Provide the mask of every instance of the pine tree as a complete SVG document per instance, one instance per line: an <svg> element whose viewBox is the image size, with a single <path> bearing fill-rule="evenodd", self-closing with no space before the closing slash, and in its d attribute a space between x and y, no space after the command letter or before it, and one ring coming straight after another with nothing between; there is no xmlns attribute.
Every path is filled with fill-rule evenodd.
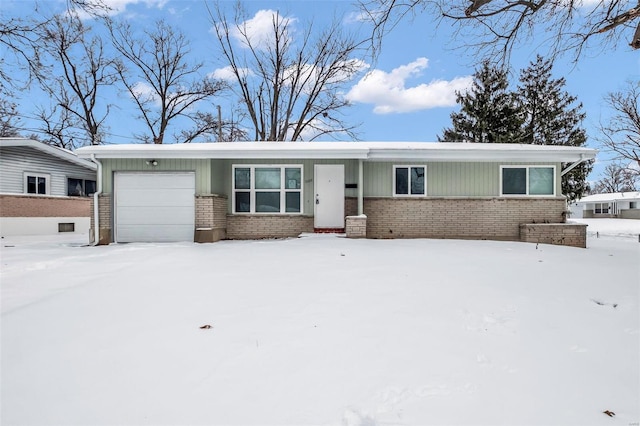
<svg viewBox="0 0 640 426"><path fill-rule="evenodd" d="M491 66L488 61L484 61L480 69L476 70L472 86L467 92L457 92L456 102L461 105L460 113L451 113L452 128L444 129L442 137L438 136L440 142L508 143L516 143L520 141L520 136L523 119L514 94L508 91L509 84L507 71Z"/></svg>
<svg viewBox="0 0 640 426"><path fill-rule="evenodd" d="M552 61L543 59L540 55L525 69L521 71L516 96L524 114L524 120L522 136L522 143L546 145L579 146L584 146L587 140L586 133L581 124L585 117L581 103L577 103L577 98L564 90L566 83L564 78L552 79ZM573 201L589 191L589 186L586 179L592 168L592 162L581 164L562 177L562 191L567 197L569 201ZM564 169L568 164L563 164Z"/></svg>

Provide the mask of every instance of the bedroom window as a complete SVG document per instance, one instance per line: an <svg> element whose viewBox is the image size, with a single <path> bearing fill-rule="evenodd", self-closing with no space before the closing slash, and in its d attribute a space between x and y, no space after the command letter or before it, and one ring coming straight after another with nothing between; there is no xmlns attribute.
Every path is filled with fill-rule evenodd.
<svg viewBox="0 0 640 426"><path fill-rule="evenodd" d="M393 179L394 196L426 196L426 166L400 165L402 166L394 166Z"/></svg>
<svg viewBox="0 0 640 426"><path fill-rule="evenodd" d="M45 174L24 173L24 185L25 193L30 194L34 194L45 195L49 194L50 182L50 176Z"/></svg>
<svg viewBox="0 0 640 426"><path fill-rule="evenodd" d="M303 169L301 165L233 165L233 213L264 213L287 214L302 214L302 183Z"/></svg>
<svg viewBox="0 0 640 426"><path fill-rule="evenodd" d="M541 196L551 196L555 195L555 167L551 166L501 166L501 182L500 180L501 195L518 195Z"/></svg>
<svg viewBox="0 0 640 426"><path fill-rule="evenodd" d="M89 196L96 192L96 181L92 180L77 179L73 178L67 178L67 196Z"/></svg>

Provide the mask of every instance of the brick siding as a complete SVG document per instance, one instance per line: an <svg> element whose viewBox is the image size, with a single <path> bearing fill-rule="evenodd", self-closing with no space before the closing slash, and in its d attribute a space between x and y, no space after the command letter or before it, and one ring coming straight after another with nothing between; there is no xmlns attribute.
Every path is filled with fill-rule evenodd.
<svg viewBox="0 0 640 426"><path fill-rule="evenodd" d="M42 196L10 195L0 195L0 217L89 217L92 203L90 198L86 197L58 197Z"/></svg>
<svg viewBox="0 0 640 426"><path fill-rule="evenodd" d="M99 195L98 206L99 204L99 228L100 237L99 245L109 244L112 240L112 207L111 194L103 194L105 193ZM91 243L94 243L94 208L93 197L91 197L90 212L91 229L90 230L90 239Z"/></svg>
<svg viewBox="0 0 640 426"><path fill-rule="evenodd" d="M302 233L314 231L314 218L310 216L304 216L262 215L227 215L227 230L226 234L228 239L248 239L279 238L296 237Z"/></svg>
<svg viewBox="0 0 640 426"><path fill-rule="evenodd" d="M521 241L525 242L549 244L586 248L586 224L563 223L561 224L520 224L520 237Z"/></svg>
<svg viewBox="0 0 640 426"><path fill-rule="evenodd" d="M518 241L520 237L520 223L559 223L564 221L565 198L504 198L432 198L422 199L400 198L364 198L364 213L367 217L367 238L450 238L508 240Z"/></svg>
<svg viewBox="0 0 640 426"><path fill-rule="evenodd" d="M197 242L214 242L226 238L227 218L227 198L219 195L197 195L195 198L195 225L196 227L194 240Z"/></svg>

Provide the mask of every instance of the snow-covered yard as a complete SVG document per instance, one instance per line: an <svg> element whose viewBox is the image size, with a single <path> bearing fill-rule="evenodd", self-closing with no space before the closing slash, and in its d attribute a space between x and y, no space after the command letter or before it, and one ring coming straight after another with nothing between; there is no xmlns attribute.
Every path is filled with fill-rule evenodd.
<svg viewBox="0 0 640 426"><path fill-rule="evenodd" d="M285 240L219 242L214 244L128 244L97 247L84 246L87 237L10 237L2 239L1 424L120 425L206 424L215 425L495 425L637 425L640 420L640 336L639 331L640 221L582 220L590 224L588 249L510 242L439 240L354 240L324 235Z"/></svg>

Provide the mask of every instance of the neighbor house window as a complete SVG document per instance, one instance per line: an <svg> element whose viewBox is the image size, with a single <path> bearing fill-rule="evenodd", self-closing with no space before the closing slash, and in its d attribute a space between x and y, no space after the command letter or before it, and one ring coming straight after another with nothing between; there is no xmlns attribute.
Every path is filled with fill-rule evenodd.
<svg viewBox="0 0 640 426"><path fill-rule="evenodd" d="M597 214L608 214L609 212L609 203L595 203L594 208L594 213Z"/></svg>
<svg viewBox="0 0 640 426"><path fill-rule="evenodd" d="M44 174L24 173L24 183L25 193L32 194L37 194L44 195L49 194L50 190L50 176Z"/></svg>
<svg viewBox="0 0 640 426"><path fill-rule="evenodd" d="M73 178L67 178L67 196L89 196L96 192L96 181L94 180L77 179Z"/></svg>
<svg viewBox="0 0 640 426"><path fill-rule="evenodd" d="M632 209L637 209L638 207L638 206L637 202L630 202L629 204L629 208Z"/></svg>
<svg viewBox="0 0 640 426"><path fill-rule="evenodd" d="M291 214L302 213L303 190L302 185L303 169L301 165L233 165L233 213L287 213Z"/></svg>
<svg viewBox="0 0 640 426"><path fill-rule="evenodd" d="M394 196L426 196L426 166L403 166L394 166L393 171L393 178Z"/></svg>
<svg viewBox="0 0 640 426"><path fill-rule="evenodd" d="M551 166L501 166L501 195L518 195L541 196L550 196L555 195L555 167Z"/></svg>

